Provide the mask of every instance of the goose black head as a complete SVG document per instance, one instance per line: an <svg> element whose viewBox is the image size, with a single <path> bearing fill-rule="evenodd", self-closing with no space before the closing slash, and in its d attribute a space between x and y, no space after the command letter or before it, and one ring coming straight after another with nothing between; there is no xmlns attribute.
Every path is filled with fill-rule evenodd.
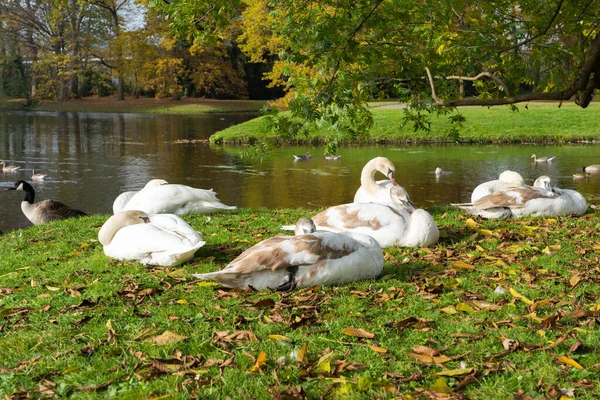
<svg viewBox="0 0 600 400"><path fill-rule="evenodd" d="M10 190L19 190L24 191L30 188L33 188L25 181L21 180L14 183L13 187L7 189Z"/></svg>

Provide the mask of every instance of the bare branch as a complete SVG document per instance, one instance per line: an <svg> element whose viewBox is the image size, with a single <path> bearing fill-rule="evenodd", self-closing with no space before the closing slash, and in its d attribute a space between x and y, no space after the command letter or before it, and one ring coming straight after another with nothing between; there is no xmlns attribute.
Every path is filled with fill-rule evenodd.
<svg viewBox="0 0 600 400"><path fill-rule="evenodd" d="M447 76L446 79L457 79L461 81L474 81L479 79L484 76L488 77L488 78L492 79L498 83L503 87L506 94L506 96L510 97L511 96L509 88L504 81L503 82L500 78L489 72L481 72L481 73L474 77L454 76Z"/></svg>
<svg viewBox="0 0 600 400"><path fill-rule="evenodd" d="M428 67L425 67L425 68L428 78L430 85L431 91L431 95L437 105L443 103L438 96L437 96L433 79L431 72Z"/></svg>

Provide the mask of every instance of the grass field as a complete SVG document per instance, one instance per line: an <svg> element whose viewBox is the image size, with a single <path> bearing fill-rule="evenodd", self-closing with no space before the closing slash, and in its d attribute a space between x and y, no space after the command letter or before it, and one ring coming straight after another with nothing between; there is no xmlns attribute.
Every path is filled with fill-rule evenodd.
<svg viewBox="0 0 600 400"><path fill-rule="evenodd" d="M472 220L451 207L430 209L443 235L436 246L421 249L386 248L383 277L336 287L309 288L288 293L229 290L190 278L190 274L218 270L256 242L282 232L278 228L312 212L301 209L260 210L242 209L232 213L185 217L207 242L191 262L175 268L146 267L132 262L109 261L97 240L98 230L108 216L97 215L10 232L0 236L0 398L108 398L129 399L320 398L440 398L503 399L558 398L595 399L600 395L599 369L600 263L600 213L594 210L581 217L503 221Z"/></svg>
<svg viewBox="0 0 600 400"><path fill-rule="evenodd" d="M539 142L567 142L600 139L600 102L595 102L584 110L572 103L565 103L559 108L559 103L529 103L526 110L525 105L519 105L519 111L515 112L504 106L489 107L463 107L458 110L466 118L466 122L460 132L460 140L464 142L515 143L532 141ZM450 126L445 116L431 118L431 131L414 131L413 125L403 125L404 112L402 108L372 107L374 125L364 143L384 143L389 142L400 143L451 142L455 141L450 136ZM260 118L233 126L215 134L211 138L212 143L244 144L267 138L274 138L273 134L265 129ZM302 136L297 138L297 142L321 142L332 133L325 130L312 130L307 137Z"/></svg>

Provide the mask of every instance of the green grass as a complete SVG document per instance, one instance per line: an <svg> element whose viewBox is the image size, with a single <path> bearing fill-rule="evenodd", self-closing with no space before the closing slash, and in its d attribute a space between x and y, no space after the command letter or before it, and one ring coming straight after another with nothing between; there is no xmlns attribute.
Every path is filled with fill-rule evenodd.
<svg viewBox="0 0 600 400"><path fill-rule="evenodd" d="M600 139L600 102L594 102L585 110L572 103L565 103L559 108L559 103L529 103L526 110L523 105L519 105L519 111L515 112L504 106L489 107L463 107L458 110L467 119L464 128L460 130L460 140L464 142L515 143L531 141L540 142L565 142ZM432 116L431 131L414 131L412 124L403 126L404 111L400 108L379 108L373 108L374 125L369 134L369 138L362 142L371 143L403 143L452 142L449 138L450 126L445 116L438 117ZM273 138L273 134L265 129L260 118L227 128L211 136L211 143L243 144L252 142L256 139ZM325 130L312 130L307 137L298 137L297 142L322 142L330 133Z"/></svg>
<svg viewBox="0 0 600 400"><path fill-rule="evenodd" d="M301 209L261 210L242 209L232 213L185 217L206 242L191 262L175 268L144 267L136 263L110 261L104 254L96 236L107 216L98 215L5 233L0 242L0 397L31 397L114 398L269 398L301 391L307 397L396 398L402 395L430 398L433 391L452 391L453 398L511 398L518 393L558 399L559 389L574 389L576 399L597 398L600 336L595 314L583 312L599 308L600 213L593 211L583 217L505 221L476 220L476 225L453 208L430 209L443 234L439 244L427 249L387 248L383 278L335 287L312 288L286 293L227 290L191 279L190 274L219 270L245 249L263 239L280 233L279 226L315 212ZM439 351L438 364L425 362L407 353L418 353L418 345ZM361 328L374 334L373 339L343 335L344 328ZM163 345L151 341L167 330L183 337ZM252 373L254 360L263 351L267 361ZM514 341L508 351L502 345L504 338ZM575 360L582 370L560 361ZM440 378L434 374L444 372L458 376ZM493 293L499 285L506 289L504 294ZM225 335L238 332L237 339Z"/></svg>

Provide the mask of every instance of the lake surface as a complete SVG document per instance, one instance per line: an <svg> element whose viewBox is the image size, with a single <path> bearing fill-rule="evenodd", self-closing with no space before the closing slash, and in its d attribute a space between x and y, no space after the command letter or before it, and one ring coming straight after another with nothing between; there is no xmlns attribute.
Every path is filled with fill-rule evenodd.
<svg viewBox="0 0 600 400"><path fill-rule="evenodd" d="M203 140L215 132L253 117L248 114L219 114L204 116L60 113L37 113L11 112L0 114L0 160L22 167L15 173L0 173L0 230L5 231L31 225L19 209L24 193L5 190L18 180L30 180L32 169L49 175L44 182L32 182L36 192L36 201L51 198L90 213L111 213L113 200L123 191L141 189L149 179L158 178L199 188L213 188L223 203L242 207L261 208L303 207L312 208L351 202L360 182L361 169L367 161L377 156L386 156L396 164L398 182L405 186L416 205L426 208L434 205L469 201L471 190L480 183L496 178L505 169L519 171L529 184L540 175L549 175L557 181L560 187L579 190L591 204L600 202L600 176L575 181L571 174L581 172L581 166L600 163L600 147L594 144L558 146L520 145L510 146L476 145L402 146L396 145L340 148L340 161L324 161L322 147L303 146L283 148L262 160L244 160L239 157L241 147L227 146L211 146ZM556 162L532 165L530 157L533 152L540 156L556 155ZM293 161L293 154L313 153L313 158L306 161ZM450 173L437 178L433 173L437 164Z"/></svg>

